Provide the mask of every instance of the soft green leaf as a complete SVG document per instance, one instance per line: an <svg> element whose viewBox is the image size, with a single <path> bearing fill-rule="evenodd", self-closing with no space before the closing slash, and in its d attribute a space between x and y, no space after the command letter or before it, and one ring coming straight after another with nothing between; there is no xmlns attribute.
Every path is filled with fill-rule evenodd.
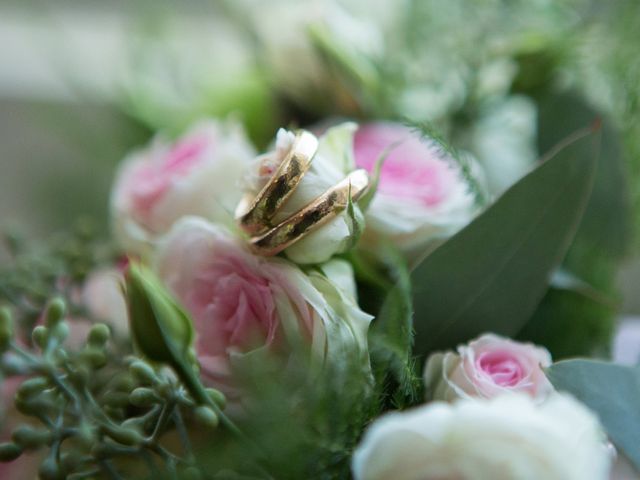
<svg viewBox="0 0 640 480"><path fill-rule="evenodd" d="M567 391L573 395L597 413L605 429L611 440L628 458L640 471L640 367L632 367L591 360L569 360L554 364L547 371L547 375L552 383L557 389Z"/></svg>
<svg viewBox="0 0 640 480"><path fill-rule="evenodd" d="M435 349L449 348L487 331L513 336L524 326L547 289L550 276L562 260L575 233L590 193L596 162L595 136L586 132L577 134L540 166L509 189L490 207L470 224L429 255L412 273L416 336L415 353L426 354Z"/></svg>
<svg viewBox="0 0 640 480"><path fill-rule="evenodd" d="M574 240L565 260L566 268L598 289L606 289L610 287L615 275L616 267L628 249L631 229L629 190L627 169L622 154L619 136L610 117L603 117L602 122L600 156L595 175L593 190ZM568 93L548 95L539 100L539 117L538 126L540 151L546 151L563 138L582 126L601 117L601 113L587 104L585 100L575 93Z"/></svg>

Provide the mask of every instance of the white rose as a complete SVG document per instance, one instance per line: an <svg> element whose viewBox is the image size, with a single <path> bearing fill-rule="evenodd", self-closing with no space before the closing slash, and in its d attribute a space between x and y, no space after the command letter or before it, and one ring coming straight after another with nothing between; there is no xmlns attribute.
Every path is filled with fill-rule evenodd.
<svg viewBox="0 0 640 480"><path fill-rule="evenodd" d="M568 395L556 394L542 404L536 404L530 397L523 395L507 395L488 400L464 399L452 404L436 402L402 413L390 413L380 418L369 428L354 455L352 467L355 480L427 480L444 479L505 480L604 480L608 478L611 457L596 417L582 405Z"/></svg>
<svg viewBox="0 0 640 480"><path fill-rule="evenodd" d="M198 215L215 222L229 224L233 223L233 210L240 197L239 180L243 171L255 155L254 149L246 138L240 126L206 121L194 126L190 131L173 143L157 136L146 149L134 152L127 157L118 172L111 198L111 210L116 238L127 252L144 255L159 236L167 232L178 219L186 215Z"/></svg>
<svg viewBox="0 0 640 480"><path fill-rule="evenodd" d="M355 123L345 123L328 129L320 138L318 150L311 163L310 167L293 193L273 219L273 223L281 222L301 209L343 179L355 169L352 144L353 134L357 127ZM297 263L303 264L318 263L326 261L335 254L344 252L351 244L354 231L354 222L346 210L339 215L283 251L287 257ZM271 177L288 152L294 139L293 132L280 129L277 135L275 151L258 157L245 176L245 190L251 196L256 195ZM356 203L357 217L362 215Z"/></svg>

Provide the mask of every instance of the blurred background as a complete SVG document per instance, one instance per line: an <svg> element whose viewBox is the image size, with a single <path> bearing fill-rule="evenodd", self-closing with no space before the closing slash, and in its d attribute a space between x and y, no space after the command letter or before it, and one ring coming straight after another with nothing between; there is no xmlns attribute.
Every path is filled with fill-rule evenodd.
<svg viewBox="0 0 640 480"><path fill-rule="evenodd" d="M0 227L19 230L43 240L83 216L99 219L97 225L105 236L108 231L108 196L115 168L128 150L146 142L157 127L177 128L198 114L227 114L239 106L252 138L260 145L273 135L281 120L289 118L273 105L274 99L258 75L246 75L256 64L251 48L256 33L240 17L235 25L228 21L238 12L230 11L227 4L209 1L53 1L43 2L4 0L0 5ZM630 319L640 315L640 259L635 248L623 261L616 282L621 298L621 318ZM268 120L251 124L252 112L257 112ZM637 190L637 179L629 178L632 190ZM636 338L632 328L625 338Z"/></svg>

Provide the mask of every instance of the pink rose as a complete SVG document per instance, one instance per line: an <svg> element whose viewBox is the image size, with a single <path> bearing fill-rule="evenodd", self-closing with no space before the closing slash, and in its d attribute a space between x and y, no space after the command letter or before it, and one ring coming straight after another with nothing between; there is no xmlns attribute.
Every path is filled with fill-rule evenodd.
<svg viewBox="0 0 640 480"><path fill-rule="evenodd" d="M378 159L386 149L390 149L382 167L377 192L367 213L366 239L373 241L380 235L391 239L409 254L422 247L432 240L450 236L469 222L476 211L475 200L455 161L434 141L421 138L418 133L401 124L380 122L362 125L355 134L354 147L356 165L372 172Z"/></svg>
<svg viewBox="0 0 640 480"><path fill-rule="evenodd" d="M232 361L262 351L285 351L298 342L309 344L314 358L321 362L333 357L337 359L343 350L359 351L366 360L366 334L371 317L360 310L355 299L355 283L349 263L336 260L307 275L292 263L282 258L266 258L254 255L248 250L244 241L231 235L226 229L191 216L177 223L160 246L156 265L160 277L192 315L197 336L196 349L204 377L219 383L228 381Z"/></svg>
<svg viewBox="0 0 640 480"><path fill-rule="evenodd" d="M116 237L129 253L144 254L157 236L168 231L175 221L186 215L198 215L215 222L228 223L233 222L233 211L240 198L239 180L247 164L252 161L255 152L239 126L206 121L195 126L190 131L173 143L161 138L154 139L150 146L143 150L134 152L126 158L117 175L111 198L111 207Z"/></svg>
<svg viewBox="0 0 640 480"><path fill-rule="evenodd" d="M551 365L551 354L544 348L531 344L518 342L492 334L486 334L466 345L458 346L458 353L450 352L432 354L427 361L424 376L428 399L451 401L457 398L477 397L490 398L509 392L522 392L534 398L545 398L553 389L541 368Z"/></svg>

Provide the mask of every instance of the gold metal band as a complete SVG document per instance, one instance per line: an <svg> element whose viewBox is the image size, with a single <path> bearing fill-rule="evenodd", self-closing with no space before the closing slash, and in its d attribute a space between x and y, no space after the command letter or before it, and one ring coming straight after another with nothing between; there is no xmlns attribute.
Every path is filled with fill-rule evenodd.
<svg viewBox="0 0 640 480"><path fill-rule="evenodd" d="M262 235L251 238L250 243L255 253L265 256L272 256L277 254L334 218L348 207L350 196L352 202L356 202L366 191L369 186L369 178L366 170L360 169L349 174L346 178L314 200L302 209Z"/></svg>
<svg viewBox="0 0 640 480"><path fill-rule="evenodd" d="M271 221L276 213L293 192L310 166L312 160L318 148L318 139L309 132L302 130L297 133L291 148L273 175L252 201L246 202L246 206L241 206L238 221L242 229L250 235L257 235L263 233L272 226Z"/></svg>

